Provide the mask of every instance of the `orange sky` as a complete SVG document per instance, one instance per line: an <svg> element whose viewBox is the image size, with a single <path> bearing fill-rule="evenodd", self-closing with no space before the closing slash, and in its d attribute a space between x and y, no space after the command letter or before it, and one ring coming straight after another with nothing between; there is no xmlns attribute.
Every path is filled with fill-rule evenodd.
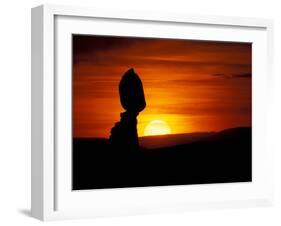
<svg viewBox="0 0 281 226"><path fill-rule="evenodd" d="M139 136L143 136L145 126L152 120L163 120L170 126L172 133L185 133L197 131L215 131L227 128L241 126L251 126L251 43L236 43L201 41L157 39L129 38L98 36L89 36L73 35L73 127L74 137L109 137L110 130L120 118L120 113L124 111L119 101L118 86L121 77L129 68L133 67L142 80L146 99L147 106L138 117L138 130Z"/></svg>

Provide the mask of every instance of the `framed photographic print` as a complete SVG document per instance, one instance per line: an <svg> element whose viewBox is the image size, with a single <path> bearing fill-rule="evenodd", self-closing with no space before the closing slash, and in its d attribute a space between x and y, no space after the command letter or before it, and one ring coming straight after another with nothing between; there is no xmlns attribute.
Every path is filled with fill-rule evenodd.
<svg viewBox="0 0 281 226"><path fill-rule="evenodd" d="M156 14L152 12L127 12L47 5L32 9L32 216L44 220L119 215L195 209L269 205L272 201L272 154L266 139L266 123L272 78L272 21L263 19L169 14Z"/></svg>

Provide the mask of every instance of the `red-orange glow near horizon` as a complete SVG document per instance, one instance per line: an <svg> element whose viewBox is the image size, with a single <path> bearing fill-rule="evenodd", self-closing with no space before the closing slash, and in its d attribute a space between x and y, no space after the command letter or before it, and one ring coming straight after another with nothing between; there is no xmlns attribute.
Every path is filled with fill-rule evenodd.
<svg viewBox="0 0 281 226"><path fill-rule="evenodd" d="M138 115L138 130L139 136L145 136L145 130L150 123L156 120L161 121L168 125L169 131L173 134L200 131L215 131L238 126L251 126L251 43L242 43L157 39L73 35L73 127L74 137L109 137L111 129L120 118L120 113L124 111L121 106L118 91L118 85L122 76L129 68L133 67L142 80L146 99L147 107Z"/></svg>

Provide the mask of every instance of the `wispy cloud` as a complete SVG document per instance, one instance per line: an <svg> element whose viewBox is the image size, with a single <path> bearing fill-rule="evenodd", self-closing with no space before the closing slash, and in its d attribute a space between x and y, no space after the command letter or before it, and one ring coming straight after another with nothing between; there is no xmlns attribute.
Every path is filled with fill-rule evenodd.
<svg viewBox="0 0 281 226"><path fill-rule="evenodd" d="M250 73L232 74L228 74L218 73L214 73L216 74L212 74L212 76L219 77L227 79L238 78L251 78L252 76L252 74Z"/></svg>

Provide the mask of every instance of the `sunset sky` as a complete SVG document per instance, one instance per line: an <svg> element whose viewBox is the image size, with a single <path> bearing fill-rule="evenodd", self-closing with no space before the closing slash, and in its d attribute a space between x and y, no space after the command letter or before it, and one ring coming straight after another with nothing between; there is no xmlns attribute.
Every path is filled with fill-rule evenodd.
<svg viewBox="0 0 281 226"><path fill-rule="evenodd" d="M251 43L236 43L201 41L117 37L73 35L73 127L74 137L109 137L111 129L120 118L120 113L124 111L120 103L118 91L118 85L122 76L129 68L133 68L142 80L147 106L138 116L138 130L139 136L143 136L146 127L154 120L160 120L169 126L172 134L202 131L216 131L228 128L242 126L251 126Z"/></svg>

